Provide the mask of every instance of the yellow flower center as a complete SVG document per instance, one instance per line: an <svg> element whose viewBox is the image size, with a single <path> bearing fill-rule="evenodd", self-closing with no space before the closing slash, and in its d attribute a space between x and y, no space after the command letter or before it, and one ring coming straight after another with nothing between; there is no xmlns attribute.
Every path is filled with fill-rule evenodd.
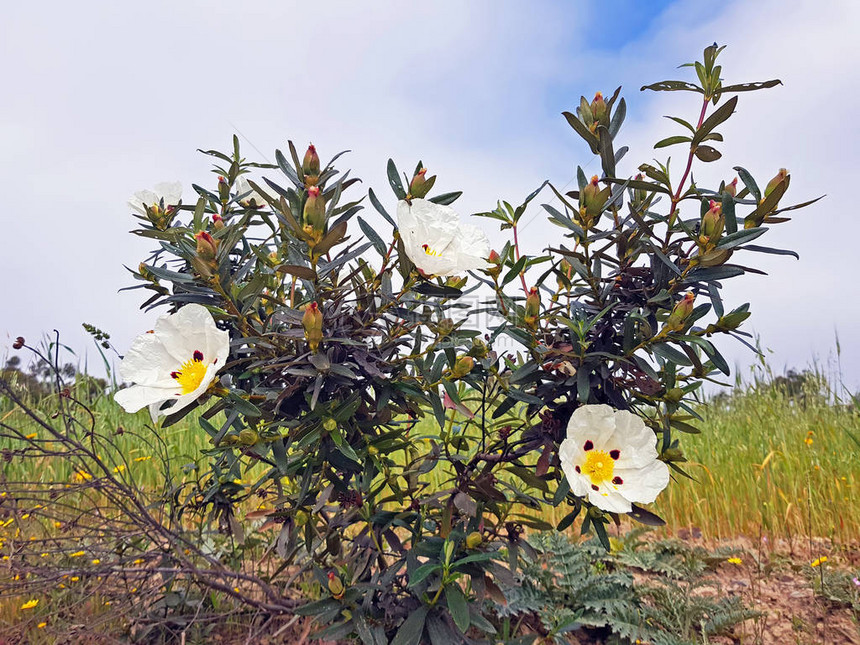
<svg viewBox="0 0 860 645"><path fill-rule="evenodd" d="M195 391L200 385L207 371L207 366L203 361L203 356L201 352L195 350L194 357L182 364L181 369L170 374L177 382L181 388L183 394L188 394Z"/></svg>
<svg viewBox="0 0 860 645"><path fill-rule="evenodd" d="M613 478L614 466L614 460L607 452L599 450L589 450L581 470L591 479L593 485L598 485Z"/></svg>
<svg viewBox="0 0 860 645"><path fill-rule="evenodd" d="M436 257L440 257L441 253L437 251L432 248L427 244L422 244L422 248L428 256Z"/></svg>

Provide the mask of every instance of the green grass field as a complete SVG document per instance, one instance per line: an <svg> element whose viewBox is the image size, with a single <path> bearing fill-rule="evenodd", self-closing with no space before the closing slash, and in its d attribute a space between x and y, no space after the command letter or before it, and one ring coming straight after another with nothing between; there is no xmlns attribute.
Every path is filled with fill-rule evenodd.
<svg viewBox="0 0 860 645"><path fill-rule="evenodd" d="M773 538L826 537L844 545L860 534L860 496L856 493L860 475L860 414L847 406L833 404L829 397L815 394L792 398L785 389L766 382L702 407L701 434L682 436L682 445L689 461L686 470L696 481L677 476L653 507L667 521L669 530L697 528L709 537L751 536L766 535ZM210 445L194 413L173 426L157 431L164 445L145 443L137 431L151 422L145 412L128 416L107 396L99 396L91 405L99 435L113 435L120 460L111 465L132 470L135 481L145 488L163 484L159 455L168 454L175 467L196 462L203 467L207 458L199 452ZM59 459L24 459L4 463L3 470L6 480L60 482L79 476L67 462ZM0 420L39 441L45 433L6 400L0 399ZM14 448L15 440L3 439L4 448ZM438 468L432 474L437 483L444 477ZM552 523L561 518L552 516L543 518Z"/></svg>

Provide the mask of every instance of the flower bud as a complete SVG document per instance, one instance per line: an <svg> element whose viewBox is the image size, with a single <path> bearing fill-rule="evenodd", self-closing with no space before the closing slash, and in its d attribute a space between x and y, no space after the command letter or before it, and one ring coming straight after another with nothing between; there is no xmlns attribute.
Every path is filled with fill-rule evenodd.
<svg viewBox="0 0 860 645"><path fill-rule="evenodd" d="M785 168L781 168L777 174L774 178L770 180L765 189L763 197L767 197L776 189L778 185L788 180L789 172Z"/></svg>
<svg viewBox="0 0 860 645"><path fill-rule="evenodd" d="M302 166L302 172L305 178L305 183L309 186L316 185L320 172L320 159L312 143L308 148L303 159Z"/></svg>
<svg viewBox="0 0 860 645"><path fill-rule="evenodd" d="M218 176L218 190L219 196L222 202L226 202L229 198L229 186L226 180L223 176Z"/></svg>
<svg viewBox="0 0 860 645"><path fill-rule="evenodd" d="M451 371L451 378L456 379L463 378L471 372L474 367L474 359L470 356L466 355L457 359L453 368Z"/></svg>
<svg viewBox="0 0 860 645"><path fill-rule="evenodd" d="M573 267L567 259L562 259L559 265L559 272L557 278L557 282L559 289L569 287L573 272Z"/></svg>
<svg viewBox="0 0 860 645"><path fill-rule="evenodd" d="M693 310L694 306L695 295L691 292L684 295L686 296L675 304L666 322L665 328L669 331L678 331L683 329L685 321L689 317Z"/></svg>
<svg viewBox="0 0 860 645"><path fill-rule="evenodd" d="M326 216L324 199L318 186L312 185L307 189L308 195L304 206L303 215L303 224L306 230L310 229L311 234L318 239L321 238L325 230Z"/></svg>
<svg viewBox="0 0 860 645"><path fill-rule="evenodd" d="M730 196L735 197L737 193L737 186L738 180L736 176L731 182L726 184L723 189L723 192L728 193Z"/></svg>
<svg viewBox="0 0 860 645"><path fill-rule="evenodd" d="M213 229L216 231L221 231L225 226L223 218L217 213L212 216Z"/></svg>
<svg viewBox="0 0 860 645"><path fill-rule="evenodd" d="M208 262L212 262L215 260L218 248L218 241L213 238L207 231L200 231L195 236L197 245L196 249L197 255L201 260Z"/></svg>
<svg viewBox="0 0 860 645"><path fill-rule="evenodd" d="M537 324L537 319L540 312L540 296L537 288L533 286L530 290L526 299L524 321L526 325L532 328L535 328Z"/></svg>
<svg viewBox="0 0 860 645"><path fill-rule="evenodd" d="M345 590L344 584L338 576L333 572L329 572L327 575L328 581L328 588L332 596L336 599L340 599L344 596Z"/></svg>
<svg viewBox="0 0 860 645"><path fill-rule="evenodd" d="M302 324L305 334L306 339L312 352L316 352L323 336L322 332L323 322L323 314L317 303L313 301L305 308L305 312L302 319Z"/></svg>
<svg viewBox="0 0 860 645"><path fill-rule="evenodd" d="M501 273L502 267L502 259L495 250L491 250L490 254L487 258L487 260L492 266L485 269L485 272L491 276L495 281Z"/></svg>
<svg viewBox="0 0 860 645"><path fill-rule="evenodd" d="M482 544L483 540L482 536L480 532L474 531L469 534L466 538L465 542L467 548L472 549L476 548Z"/></svg>
<svg viewBox="0 0 860 645"><path fill-rule="evenodd" d="M428 179L426 176L427 169L423 167L414 175L410 183L409 192L412 198L424 198L429 192L435 182L435 176Z"/></svg>
<svg viewBox="0 0 860 645"><path fill-rule="evenodd" d="M21 349L24 345L25 341L24 337L20 336L16 338L16 339L12 345L13 349L17 350Z"/></svg>
<svg viewBox="0 0 860 645"><path fill-rule="evenodd" d="M248 446L252 446L257 443L259 439L259 434L255 431L247 428L242 430L239 434L239 442L243 445Z"/></svg>
<svg viewBox="0 0 860 645"><path fill-rule="evenodd" d="M609 123L607 106L601 92L597 92L590 106L593 118L596 123L608 127Z"/></svg>
<svg viewBox="0 0 860 645"><path fill-rule="evenodd" d="M721 235L725 226L725 220L722 214L722 208L720 203L713 200L710 200L709 209L703 216L700 228L701 235L707 239L707 241L715 244Z"/></svg>

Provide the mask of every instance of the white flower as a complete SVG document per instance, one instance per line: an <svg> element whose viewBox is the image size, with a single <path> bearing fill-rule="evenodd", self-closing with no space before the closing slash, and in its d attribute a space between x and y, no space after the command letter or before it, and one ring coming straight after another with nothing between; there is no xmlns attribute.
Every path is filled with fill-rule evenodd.
<svg viewBox="0 0 860 645"><path fill-rule="evenodd" d="M406 254L419 270L428 275L451 276L468 270L483 269L491 266L486 260L490 253L489 241L483 232L474 225L461 223L458 214L449 207L418 198L411 200L411 204L404 200L398 202L397 212L398 226Z"/></svg>
<svg viewBox="0 0 860 645"><path fill-rule="evenodd" d="M243 176L239 176L236 180L234 189L237 195L244 195L239 204L246 208L250 207L253 199L253 205L257 208L262 208L268 206L267 200L253 189L247 179Z"/></svg>
<svg viewBox="0 0 860 645"><path fill-rule="evenodd" d="M606 511L624 513L632 511L631 502L652 503L669 482L669 467L657 458L654 433L639 416L627 411L617 410L602 404L581 406L575 410L568 424L567 433L559 448L561 466L575 495L588 498L589 502Z"/></svg>
<svg viewBox="0 0 860 645"><path fill-rule="evenodd" d="M182 184L179 182L163 182L155 185L153 190L142 190L135 193L127 202L129 207L138 214L146 216L146 207L160 207L161 200L163 199L165 209L170 206L175 206L180 202L182 194Z"/></svg>
<svg viewBox="0 0 860 645"><path fill-rule="evenodd" d="M224 365L229 353L229 332L217 329L213 318L206 308L198 304L186 304L175 313L159 316L154 329L137 337L119 365L120 377L135 384L115 393L115 400L128 412L133 413L148 405L153 422L162 414L172 414L192 404L206 391L218 372ZM163 404L172 400L173 406L162 408Z"/></svg>

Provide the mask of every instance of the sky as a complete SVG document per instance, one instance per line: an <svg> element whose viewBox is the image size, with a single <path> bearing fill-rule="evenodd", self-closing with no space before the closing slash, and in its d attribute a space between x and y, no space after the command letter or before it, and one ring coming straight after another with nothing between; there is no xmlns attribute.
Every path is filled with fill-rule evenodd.
<svg viewBox="0 0 860 645"><path fill-rule="evenodd" d="M720 58L727 83L781 78L783 85L769 91L741 94L737 113L723 128L722 160L694 171L701 186L734 177L733 165L745 166L764 183L784 166L793 176L786 202L799 203L826 193L826 198L768 233L761 242L798 251L801 259L756 255L767 276L747 276L726 282L726 302L752 304L748 329L759 335L774 371L806 367L815 361L833 373L838 332L843 381L850 390L860 390L860 292L854 278L856 214L850 196L860 169L860 131L853 125L859 100L860 4L853 0L665 1L440 1L418 5L387 0L371 2L213 1L112 3L51 1L6 6L0 29L0 67L6 88L0 106L0 175L6 196L0 207L4 228L0 258L0 360L19 334L32 340L53 329L96 372L100 359L80 324L87 321L109 332L121 352L158 314L140 311L141 291L118 292L133 282L123 266L136 266L147 254L149 243L128 233L135 226L125 202L132 193L162 181L182 180L187 201L193 201L192 183L210 183L210 160L196 149L228 149L236 132L248 157L266 161L291 138L301 150L312 140L324 160L345 148L353 151L342 162L395 208L384 174L389 156L406 170L420 159L437 176L438 191L464 190L456 208L463 214L491 210L499 198L516 203L547 178L560 187L571 181L579 164L590 174L600 167L559 114L599 90L607 94L622 85L629 116L615 144L631 147L620 171L633 174L638 163L673 154L677 181L684 150L652 150L653 142L680 131L662 115L672 114L695 120L698 109L692 93L640 93L642 85L691 73L676 66L700 57L703 47L715 41L728 46ZM552 198L547 192L526 215L522 244L538 253L559 230L546 222L539 206ZM721 347L744 375L756 357L727 338ZM497 247L504 239L487 221L479 220Z"/></svg>

